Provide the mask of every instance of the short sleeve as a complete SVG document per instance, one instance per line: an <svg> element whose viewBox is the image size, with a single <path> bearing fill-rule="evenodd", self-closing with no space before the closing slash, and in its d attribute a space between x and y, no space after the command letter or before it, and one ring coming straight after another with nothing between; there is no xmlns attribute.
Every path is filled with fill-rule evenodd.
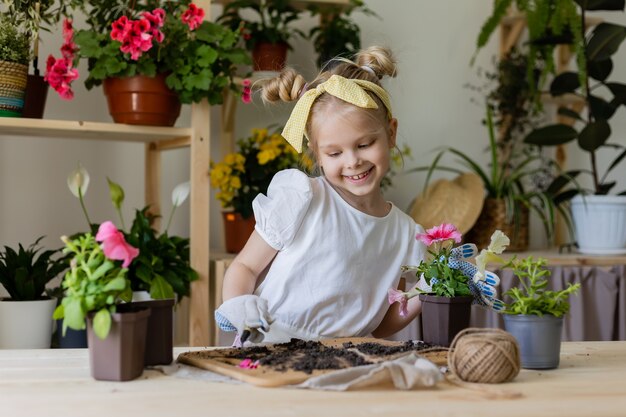
<svg viewBox="0 0 626 417"><path fill-rule="evenodd" d="M259 194L252 203L256 222L255 231L271 246L277 250L281 250L292 242L308 209L313 195L312 190L311 179L304 173L295 169L289 169L278 172L273 178L268 188L267 195Z"/></svg>

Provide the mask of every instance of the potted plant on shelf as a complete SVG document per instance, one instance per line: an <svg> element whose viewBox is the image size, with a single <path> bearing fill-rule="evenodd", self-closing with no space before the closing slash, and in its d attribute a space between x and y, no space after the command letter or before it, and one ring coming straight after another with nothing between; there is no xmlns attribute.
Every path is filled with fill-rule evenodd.
<svg viewBox="0 0 626 417"><path fill-rule="evenodd" d="M74 34L71 21L64 21L62 58L48 57L46 79L61 96L68 99L72 99L71 83L79 76L76 67L80 58L88 59L89 76L84 80L87 88L103 84L111 115L116 122L122 123L172 126L180 113L180 103L192 103L207 99L210 104L221 104L225 90L239 91L233 79L237 65L250 62L245 51L235 46L240 34L220 25L203 20L204 11L188 0L176 2L165 0L144 5L117 1L93 2L86 21L92 28L79 30Z"/></svg>
<svg viewBox="0 0 626 417"><path fill-rule="evenodd" d="M313 43L315 50L318 55L317 64L319 68L323 68L325 64L335 57L350 57L360 50L361 46L360 33L360 28L352 16L353 12L360 12L367 16L371 16L381 18L377 14L366 6L362 0L350 0L347 5L321 5L313 4L309 6L309 10L313 16L319 16L319 24L310 30L308 36Z"/></svg>
<svg viewBox="0 0 626 417"><path fill-rule="evenodd" d="M305 36L303 32L293 27L293 22L297 20L301 12L292 6L290 0L266 0L261 2L254 0L236 0L225 4L223 13L216 21L235 31L242 33L246 48L252 52L252 59L254 71L279 71L285 66L287 50L291 48L289 41L294 35ZM249 20L240 15L241 10L249 10L255 12L257 19Z"/></svg>
<svg viewBox="0 0 626 417"><path fill-rule="evenodd" d="M127 267L128 271L126 275L130 283L134 307L148 307L152 313L148 321L148 328L145 360L147 365L168 364L172 362L173 332L173 314L172 309L176 301L181 301L185 296L189 296L191 282L198 279L198 275L190 265L189 250L189 239L167 234L175 209L184 203L189 194L189 182L176 186L172 194L173 207L165 231L159 234L152 226L156 216L148 212L149 206L135 212L135 218L130 229L126 231L125 222L121 211L125 197L124 188L107 178L112 202L119 217L122 228L120 232L128 243L138 249L138 253ZM71 192L78 198L92 233L99 226L91 222L85 207L83 198L88 188L90 178L86 169L81 165L68 176L68 184Z"/></svg>
<svg viewBox="0 0 626 417"><path fill-rule="evenodd" d="M123 236L111 222L105 222L99 228L95 237L90 233L86 233L73 240L62 236L65 246L64 252L72 256L71 265L62 282L64 296L61 303L54 312L54 319L63 319L63 332L69 327L76 330L85 329L87 319L88 340L91 374L97 380L127 381L137 378L143 372L147 322L150 310L145 308L138 309L128 305L123 310L118 307L122 301L130 301L132 297L130 282L127 277L127 267L138 253L137 249L127 244Z"/></svg>
<svg viewBox="0 0 626 417"><path fill-rule="evenodd" d="M0 117L21 117L24 104L24 100L28 73L28 65L30 57L30 50L29 45L30 39L24 28L16 24L4 14L0 16Z"/></svg>
<svg viewBox="0 0 626 417"><path fill-rule="evenodd" d="M561 336L564 316L569 310L568 296L580 289L580 284L568 284L568 287L560 291L546 290L547 278L551 273L546 267L546 260L542 258L535 259L531 256L519 260L514 258L510 263L514 276L518 278L521 286L512 288L505 293L511 300L503 311L506 330L516 338L520 346L521 360L522 367L533 369L548 369L557 368L559 364Z"/></svg>
<svg viewBox="0 0 626 417"><path fill-rule="evenodd" d="M30 49L32 56L32 73L28 74L22 117L42 119L48 92L48 85L40 73L39 64L39 54L40 32L45 31L49 32L60 21L63 16L68 16L72 10L83 6L83 0L63 0L59 1L45 0L22 0L18 1L8 0L1 0L6 7L6 14L12 21L23 25L31 41Z"/></svg>
<svg viewBox="0 0 626 417"><path fill-rule="evenodd" d="M626 215L626 191L618 191L617 195L609 195L615 188L618 180L608 177L626 156L626 146L609 142L611 131L609 122L620 106L626 105L626 84L608 81L613 68L612 56L617 52L626 36L626 26L605 22L598 24L588 36L584 24L588 11L603 10L624 10L624 1L607 0L599 2L580 2L580 16L577 25L583 51L578 72L565 72L555 77L550 86L550 94L555 97L567 95L579 97L587 108L583 115L564 107L559 109L559 114L575 122L573 126L561 123L544 126L530 133L525 139L526 143L544 146L560 145L576 141L580 149L589 155L590 169L582 169L581 173L590 174L591 188L582 187L576 182L570 190L572 214L578 248L582 253L599 254L611 254L626 253L626 224L623 220ZM597 156L603 151L615 155L607 168L601 167ZM609 93L613 97L607 100L607 94L598 93L599 89Z"/></svg>
<svg viewBox="0 0 626 417"><path fill-rule="evenodd" d="M9 298L0 299L0 349L40 349L50 348L53 325L51 318L52 313L55 307L56 300L46 295L46 285L70 266L68 256L60 256L60 250L46 250L42 252L39 243L43 237L40 237L26 249L20 243L17 250L6 246L0 253L0 283L9 294Z"/></svg>
<svg viewBox="0 0 626 417"><path fill-rule="evenodd" d="M273 177L278 171L289 168L301 168L308 170L312 168L312 162L306 155L300 156L282 137L277 130L270 134L267 128L261 129L252 129L252 135L237 141L238 152L225 155L222 161L215 163L211 161L210 166L211 187L220 188L216 195L224 210L223 214L226 250L231 253L236 253L241 250L254 229L255 223L252 208L252 202L259 193L266 193L269 185Z"/></svg>
<svg viewBox="0 0 626 417"><path fill-rule="evenodd" d="M553 237L555 211L564 212L564 208L556 203L562 184L558 177L542 189L531 189L530 183L533 176L544 172L546 165L556 166L552 160L546 158L536 149L516 150L520 148L513 143L514 150L504 156L499 155L491 108L487 106L487 124L489 139L490 168L486 169L478 162L472 159L463 152L453 147L446 147L439 151L430 166L413 168L408 172L427 171L426 186L429 182L432 174L436 170L459 173L469 170L481 178L485 191L485 199L482 212L475 224L465 237L481 248L486 247L494 230L501 230L507 235L512 237L512 243L508 249L512 251L524 251L528 245L528 213L530 209L541 219L548 241ZM440 165L441 158L448 153L457 157L463 169Z"/></svg>

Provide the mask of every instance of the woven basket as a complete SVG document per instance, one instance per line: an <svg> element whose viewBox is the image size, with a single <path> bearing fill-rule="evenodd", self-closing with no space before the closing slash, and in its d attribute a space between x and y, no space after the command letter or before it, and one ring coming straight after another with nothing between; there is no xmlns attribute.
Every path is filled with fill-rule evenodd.
<svg viewBox="0 0 626 417"><path fill-rule="evenodd" d="M508 236L511 242L506 251L515 252L524 251L528 249L529 235L529 210L524 206L518 206L519 214L519 221L516 228L514 217L507 223L506 209L505 200L501 199L486 198L480 215L474 226L465 236L465 241L469 243L475 243L479 249L485 248L489 245L491 236L495 230L500 230Z"/></svg>
<svg viewBox="0 0 626 417"><path fill-rule="evenodd" d="M21 114L23 106L28 76L28 66L12 62L0 61L0 109L5 111L0 116L4 116L16 114Z"/></svg>

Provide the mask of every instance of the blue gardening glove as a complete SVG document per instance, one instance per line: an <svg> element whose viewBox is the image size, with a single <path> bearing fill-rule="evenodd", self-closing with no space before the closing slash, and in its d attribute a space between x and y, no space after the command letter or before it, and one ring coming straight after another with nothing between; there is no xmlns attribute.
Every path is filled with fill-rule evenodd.
<svg viewBox="0 0 626 417"><path fill-rule="evenodd" d="M268 309L268 301L255 295L243 295L226 300L215 312L215 319L219 327L224 331L231 332L236 331L242 338L254 343L258 343L263 340L264 334L260 331L267 332L272 321ZM241 340L242 343L246 340Z"/></svg>
<svg viewBox="0 0 626 417"><path fill-rule="evenodd" d="M478 251L474 244L464 244L451 250L449 261L449 266L462 272L468 279L469 288L474 298L474 303L484 307L492 309L497 312L502 311L505 307L503 302L495 297L497 293L495 286L499 284L500 280L498 276L490 271L485 271L484 277L480 277L479 271L476 266L461 259L471 258L477 255Z"/></svg>

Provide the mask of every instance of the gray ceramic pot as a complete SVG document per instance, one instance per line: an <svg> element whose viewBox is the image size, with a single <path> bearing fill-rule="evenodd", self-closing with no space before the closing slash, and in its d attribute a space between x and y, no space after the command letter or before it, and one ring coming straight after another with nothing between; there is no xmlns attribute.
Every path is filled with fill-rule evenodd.
<svg viewBox="0 0 626 417"><path fill-rule="evenodd" d="M504 315L505 329L515 337L520 347L521 361L521 367L529 369L552 369L559 367L561 337L563 321L563 317L558 318L551 315L538 316L532 315Z"/></svg>

